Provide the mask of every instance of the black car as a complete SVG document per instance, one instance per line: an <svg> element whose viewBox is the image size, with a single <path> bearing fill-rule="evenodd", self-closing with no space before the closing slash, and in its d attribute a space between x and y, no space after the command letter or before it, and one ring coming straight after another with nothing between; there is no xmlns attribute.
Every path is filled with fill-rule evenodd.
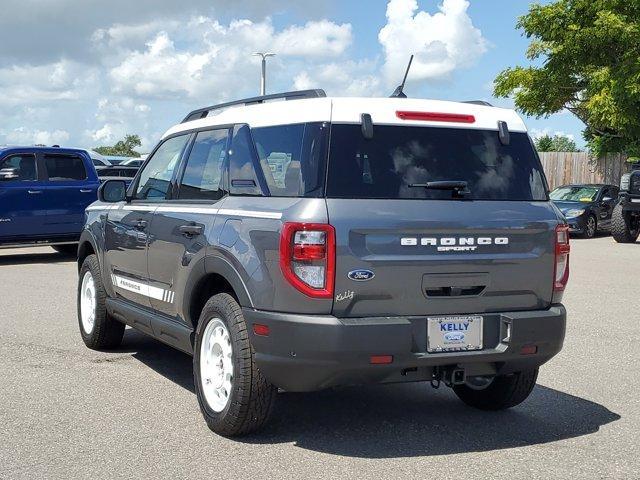
<svg viewBox="0 0 640 480"><path fill-rule="evenodd" d="M599 231L610 231L612 214L620 188L614 185L598 184L573 184L558 187L550 193L550 198L565 216L570 228L570 232L580 234L587 238L592 238Z"/></svg>

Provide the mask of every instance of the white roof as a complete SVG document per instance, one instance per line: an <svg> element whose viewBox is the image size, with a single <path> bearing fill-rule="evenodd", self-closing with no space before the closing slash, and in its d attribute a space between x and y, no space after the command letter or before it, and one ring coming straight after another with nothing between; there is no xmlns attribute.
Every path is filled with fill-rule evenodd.
<svg viewBox="0 0 640 480"><path fill-rule="evenodd" d="M497 130L497 121L507 121L509 130L525 132L526 128L523 121L515 111L496 107L457 102L407 98L369 98L323 97L318 98L282 101L272 101L259 104L234 106L212 111L205 118L179 124L168 130L163 137L187 130L212 126L245 123L253 127L259 127L309 122L328 121L335 123L361 123L361 113L369 113L374 124L430 126L444 126L491 130ZM472 123L459 121L410 120L398 118L397 111L408 112L422 112L467 115L474 116Z"/></svg>

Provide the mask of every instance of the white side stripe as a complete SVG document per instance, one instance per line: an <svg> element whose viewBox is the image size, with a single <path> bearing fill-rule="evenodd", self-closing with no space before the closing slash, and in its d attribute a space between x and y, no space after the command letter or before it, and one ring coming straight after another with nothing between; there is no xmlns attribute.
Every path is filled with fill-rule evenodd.
<svg viewBox="0 0 640 480"><path fill-rule="evenodd" d="M255 218L274 219L278 220L282 218L282 212L255 211L251 210L225 209L220 209L213 207L199 207L163 205L157 206L115 205L93 205L86 208L87 211L100 211L115 210L136 211L154 213L152 212L171 213L188 213L195 214L214 215L218 214L239 217Z"/></svg>
<svg viewBox="0 0 640 480"><path fill-rule="evenodd" d="M111 276L114 286L143 296L169 303L173 303L174 293L172 291L152 286L146 283L113 274Z"/></svg>

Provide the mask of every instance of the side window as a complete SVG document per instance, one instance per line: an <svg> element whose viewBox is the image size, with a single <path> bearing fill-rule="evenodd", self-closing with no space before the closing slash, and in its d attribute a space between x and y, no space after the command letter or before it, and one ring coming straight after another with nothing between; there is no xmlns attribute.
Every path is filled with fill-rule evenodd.
<svg viewBox="0 0 640 480"><path fill-rule="evenodd" d="M254 195L261 196L262 192L258 183L254 166L254 151L252 147L252 140L249 127L245 125L235 127L230 150L229 172L230 186L230 191L232 195Z"/></svg>
<svg viewBox="0 0 640 480"><path fill-rule="evenodd" d="M229 129L217 129L219 130L200 131L197 135L187 161L184 173L180 184L178 198L183 199L208 200L218 200L224 196L223 174L229 134Z"/></svg>
<svg viewBox="0 0 640 480"><path fill-rule="evenodd" d="M82 158L77 156L52 154L44 154L44 162L49 181L74 181L85 180L87 177L87 173Z"/></svg>
<svg viewBox="0 0 640 480"><path fill-rule="evenodd" d="M35 181L37 178L36 164L35 155L29 154L21 154L17 155L12 155L4 159L0 164L0 181Z"/></svg>
<svg viewBox="0 0 640 480"><path fill-rule="evenodd" d="M261 166L272 196L300 197L317 197L322 195L327 152L328 132L330 127L325 123L309 123L258 128L252 130L253 135Z"/></svg>
<svg viewBox="0 0 640 480"><path fill-rule="evenodd" d="M135 195L135 199L143 199L159 201L166 199L173 173L178 164L183 150L189 138L189 134L179 136L170 138L161 144L155 152L141 173Z"/></svg>

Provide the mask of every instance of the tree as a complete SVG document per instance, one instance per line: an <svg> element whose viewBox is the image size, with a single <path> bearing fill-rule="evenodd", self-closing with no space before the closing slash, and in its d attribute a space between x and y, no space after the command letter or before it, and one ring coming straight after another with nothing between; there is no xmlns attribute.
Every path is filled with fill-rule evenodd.
<svg viewBox="0 0 640 480"><path fill-rule="evenodd" d="M93 150L100 154L105 155L132 157L139 157L140 153L134 150L136 147L140 147L142 145L139 135L126 134L124 139L117 142L112 146L105 146L95 147Z"/></svg>
<svg viewBox="0 0 640 480"><path fill-rule="evenodd" d="M585 125L583 134L591 151L597 156L607 152L621 152L633 155L640 155L640 0L559 0L553 3L531 6L528 13L520 18L517 24L531 40L526 56L534 65L526 67L519 66L507 69L498 74L494 82L494 94L500 97L513 96L518 110L527 115L545 117L566 109L576 115Z"/></svg>
<svg viewBox="0 0 640 480"><path fill-rule="evenodd" d="M547 134L540 137L535 140L536 149L540 152L546 152L550 151L557 152L575 152L579 151L574 141L569 137L562 135L555 135L552 137Z"/></svg>

